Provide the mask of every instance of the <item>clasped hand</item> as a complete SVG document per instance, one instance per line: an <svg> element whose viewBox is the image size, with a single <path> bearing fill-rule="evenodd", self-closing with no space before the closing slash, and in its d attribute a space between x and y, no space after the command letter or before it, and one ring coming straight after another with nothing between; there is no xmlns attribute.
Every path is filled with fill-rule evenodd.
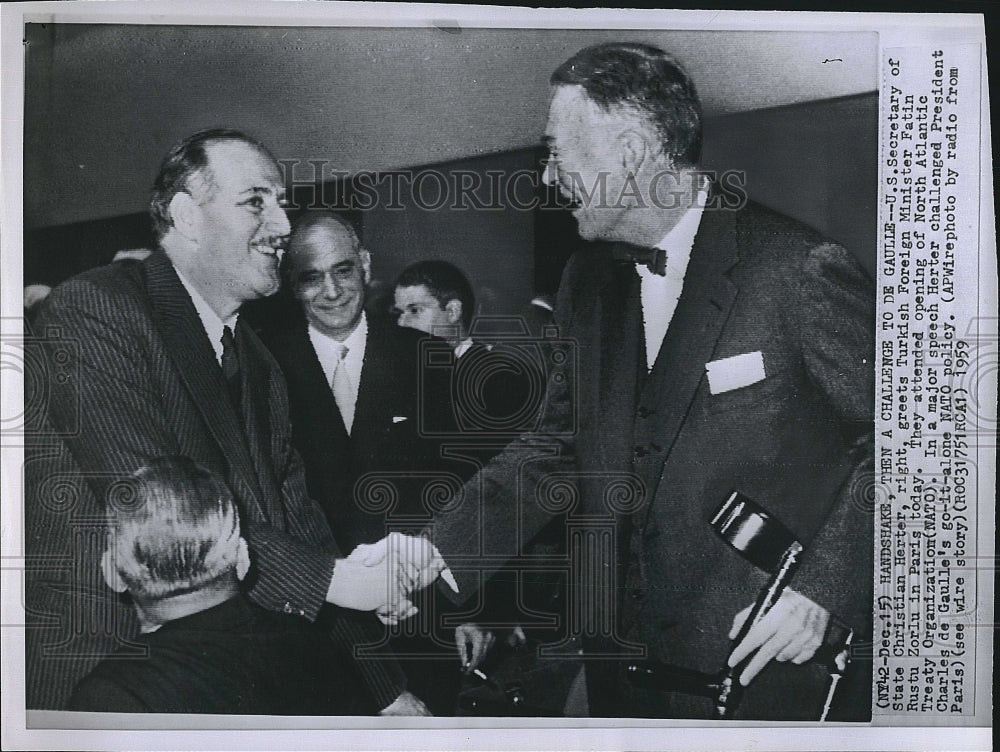
<svg viewBox="0 0 1000 752"><path fill-rule="evenodd" d="M347 558L337 561L332 578L327 600L339 606L365 611L374 611L384 623L393 624L417 614L417 608L409 598L412 593L428 586L438 577L445 564L437 549L425 538L392 533L376 543L358 545Z"/></svg>

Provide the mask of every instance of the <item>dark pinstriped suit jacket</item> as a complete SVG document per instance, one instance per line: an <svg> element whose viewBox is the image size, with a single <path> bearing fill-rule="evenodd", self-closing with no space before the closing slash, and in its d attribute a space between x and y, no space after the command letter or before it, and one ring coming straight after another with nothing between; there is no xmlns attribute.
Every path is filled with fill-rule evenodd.
<svg viewBox="0 0 1000 752"><path fill-rule="evenodd" d="M323 604L338 550L322 511L306 492L302 463L291 443L286 386L276 363L248 326L238 326L244 400L242 422L229 401L221 370L193 305L166 255L156 252L142 262L120 262L86 272L56 287L36 320L37 331L59 336L50 350L49 368L67 376L46 379L49 428L63 439L47 448L41 439L26 468L26 522L28 555L68 557L70 573L38 570L28 578L28 606L49 629L30 630L28 678L40 683L29 689L29 707L53 707L102 652L128 640L127 614L117 629L108 624L115 615L97 571L105 540L99 524L105 503L122 503L120 481L148 460L163 455L186 455L221 474L235 494L254 565L245 583L251 598L265 608L317 618ZM372 615L339 611L332 629L345 648L378 636L383 631ZM360 667L381 708L393 701L403 685L400 674L375 661ZM74 499L59 494L69 483Z"/></svg>

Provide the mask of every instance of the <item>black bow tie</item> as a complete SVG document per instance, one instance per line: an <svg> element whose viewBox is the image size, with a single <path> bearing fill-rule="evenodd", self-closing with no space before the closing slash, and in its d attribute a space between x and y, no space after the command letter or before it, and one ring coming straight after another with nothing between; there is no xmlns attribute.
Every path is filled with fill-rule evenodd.
<svg viewBox="0 0 1000 752"><path fill-rule="evenodd" d="M623 245L620 249L620 254L615 255L621 260L627 260L637 264L645 265L650 272L661 276L665 276L667 265L667 254L665 250L657 248L650 248L628 245Z"/></svg>

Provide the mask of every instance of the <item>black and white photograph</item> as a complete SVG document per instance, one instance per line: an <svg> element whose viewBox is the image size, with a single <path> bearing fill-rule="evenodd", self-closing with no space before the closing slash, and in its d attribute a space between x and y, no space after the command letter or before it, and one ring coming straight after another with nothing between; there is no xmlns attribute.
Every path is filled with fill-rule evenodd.
<svg viewBox="0 0 1000 752"><path fill-rule="evenodd" d="M991 718L997 341L995 245L982 17L837 14L576 11L430 6L260 2L227 16L215 8L156 2L30 4L3 14L3 314L4 716L18 719L17 748L78 748L489 747L742 748L750 731L776 749L988 748Z"/></svg>

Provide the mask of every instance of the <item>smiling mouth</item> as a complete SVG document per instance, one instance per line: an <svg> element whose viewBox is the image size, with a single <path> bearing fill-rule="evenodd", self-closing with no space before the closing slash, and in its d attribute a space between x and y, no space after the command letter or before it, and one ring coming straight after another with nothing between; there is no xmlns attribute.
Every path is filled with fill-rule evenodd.
<svg viewBox="0 0 1000 752"><path fill-rule="evenodd" d="M287 242L285 238L277 237L266 239L252 245L253 250L263 255L274 258L279 263L284 254Z"/></svg>

